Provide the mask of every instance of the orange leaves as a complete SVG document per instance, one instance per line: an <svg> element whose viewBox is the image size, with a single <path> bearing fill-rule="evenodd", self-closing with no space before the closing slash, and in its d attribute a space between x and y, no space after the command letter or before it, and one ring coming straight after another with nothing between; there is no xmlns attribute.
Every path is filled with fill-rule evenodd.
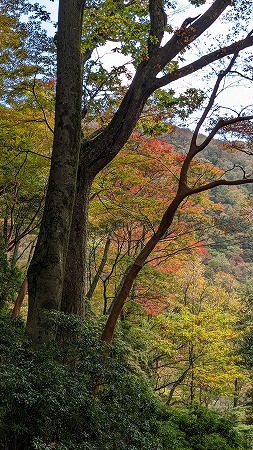
<svg viewBox="0 0 253 450"><path fill-rule="evenodd" d="M149 292L151 291L146 292L145 288L140 288L138 292L138 303L143 306L143 307L145 311L148 315L153 317L158 315L165 311L167 306L167 302L163 295L156 292Z"/></svg>
<svg viewBox="0 0 253 450"><path fill-rule="evenodd" d="M97 236L94 243L102 248L109 234L111 239L110 249L102 280L107 296L113 298L118 288L122 275L140 253L157 229L164 212L177 193L180 171L185 155L175 151L173 146L163 139L146 137L135 131L122 152L97 177L93 185L92 201L90 207L90 221ZM169 284L171 279L184 265L191 255L200 255L207 258L208 253L194 231L206 226L212 220L207 212L215 206L209 197L208 191L187 199L180 205L171 226L146 260L144 266L135 283L131 298L142 305L146 314L150 316L159 314L164 311L170 301L170 293ZM191 175L192 183L196 183L196 179L211 176L217 169L210 164L200 160L193 164ZM102 250L97 252L103 254Z"/></svg>
<svg viewBox="0 0 253 450"><path fill-rule="evenodd" d="M158 155L156 156L162 155L166 155L170 154L173 149L173 146L165 141L161 139L157 138L150 138L148 139L143 137L142 149L145 150L146 148L147 152L152 152L153 155Z"/></svg>

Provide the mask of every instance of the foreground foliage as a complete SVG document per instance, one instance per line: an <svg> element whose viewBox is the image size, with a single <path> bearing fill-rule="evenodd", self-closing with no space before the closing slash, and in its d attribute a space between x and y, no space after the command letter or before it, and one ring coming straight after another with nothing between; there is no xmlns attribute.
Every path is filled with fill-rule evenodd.
<svg viewBox="0 0 253 450"><path fill-rule="evenodd" d="M114 346L108 348L98 339L100 324L91 322L84 328L74 317L63 317L58 314L50 317L51 326L60 320L73 336L78 335L78 339L72 339L67 346L55 345L33 350L23 332L23 323L19 321L10 326L9 317L2 313L1 324L0 429L0 447L4 449L35 449L46 450L51 448L62 449L117 450L121 449L136 450L140 449L151 450L215 450L219 449L228 450L244 448L230 422L211 411L197 407L182 410L166 408L154 394L148 376L148 356L126 344L119 332ZM93 393L98 376L101 381L100 393L95 397Z"/></svg>

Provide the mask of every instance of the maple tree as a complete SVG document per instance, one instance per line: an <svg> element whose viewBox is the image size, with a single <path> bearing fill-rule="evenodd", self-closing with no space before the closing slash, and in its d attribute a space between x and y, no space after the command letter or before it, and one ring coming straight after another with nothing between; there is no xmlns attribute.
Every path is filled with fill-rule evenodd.
<svg viewBox="0 0 253 450"><path fill-rule="evenodd" d="M44 198L49 169L50 158L49 149L51 141L51 134L46 127L40 110L33 108L28 104L24 105L20 108L13 108L10 110L5 107L1 107L1 145L2 149L1 156L2 161L1 166L0 181L1 187L1 216L4 217L5 225L4 238L6 247L6 251L10 251L30 233L38 228L39 224L39 218L42 212ZM36 142L40 142L39 146Z"/></svg>
<svg viewBox="0 0 253 450"><path fill-rule="evenodd" d="M53 132L54 114L54 83L52 76L54 66L51 51L50 40L41 26L41 20L48 20L49 16L45 10L37 4L32 5L25 1L17 2L8 2L2 1L0 8L1 39L0 48L1 69L0 86L0 121L1 149L0 192L1 228L0 237L1 253L3 254L5 270L3 268L3 286L7 285L4 296L8 298L8 291L13 291L8 288L8 273L15 274L17 261L22 268L25 260L30 259L40 224L43 208L49 169L51 144Z"/></svg>
<svg viewBox="0 0 253 450"><path fill-rule="evenodd" d="M164 205L175 192L179 168L184 155L177 152L165 140L156 138L146 138L139 133L134 133L125 149L96 178L92 187L89 215L90 229L88 244L89 248L87 292L85 296L88 300L95 295L94 302L98 304L101 294L104 299L103 312L107 313L119 287L123 275L127 268L147 242L159 222L158 218L162 215ZM164 236L161 242L147 264L153 266L145 270L140 282L136 283L131 298L146 298L141 285L144 281L149 296L156 292L155 298L166 295L161 281L158 287L152 280L155 276L159 277L159 272L168 273L183 264L182 257L189 258L189 252L198 252L202 251L201 243L195 233L211 225L207 212L221 207L208 200L208 194L204 193L194 199L183 203L177 213L177 218L173 227L168 234ZM196 161L193 171L205 170L211 176L216 176L219 170L207 162ZM98 284L100 288L93 294Z"/></svg>
<svg viewBox="0 0 253 450"><path fill-rule="evenodd" d="M19 242L40 225L37 217L41 212L49 168L51 139L53 123L53 116L54 84L50 79L53 66L50 56L49 40L41 27L41 20L46 20L50 16L38 4L32 5L25 1L19 2L7 2L3 1L0 8L1 40L0 48L1 70L0 88L1 158L0 189L1 215L4 219L4 229L2 233L6 252L13 250L17 253ZM27 14L27 21L22 20L23 14Z"/></svg>
<svg viewBox="0 0 253 450"><path fill-rule="evenodd" d="M121 285L121 289L118 293L102 334L102 339L109 343L111 342L116 324L121 311L135 279L147 259L158 243L171 226L177 210L182 201L191 195L211 189L218 186L251 183L253 180L244 173L242 178L233 179L224 177L212 178L210 179L205 172L199 173L194 173L194 167L192 171L192 162L207 146L217 132L222 128L233 124L234 123L251 120L253 116L239 116L235 118L220 119L216 122L208 136L198 145L197 141L200 129L212 108L221 83L224 78L230 71L238 55L238 51L233 55L225 70L221 71L218 76L211 95L202 115L197 124L193 134L188 153L186 155L181 167L177 191L173 199L164 214L159 225L149 240L136 258L134 262L129 268ZM193 177L191 176L193 171Z"/></svg>

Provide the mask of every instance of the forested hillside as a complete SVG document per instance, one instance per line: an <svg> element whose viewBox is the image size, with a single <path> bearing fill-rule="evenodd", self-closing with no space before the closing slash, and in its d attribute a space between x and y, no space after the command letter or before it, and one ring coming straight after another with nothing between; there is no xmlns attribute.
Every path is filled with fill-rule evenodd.
<svg viewBox="0 0 253 450"><path fill-rule="evenodd" d="M252 374L253 230L252 200L253 168L252 145L252 106L238 104L236 109L218 103L220 93L232 86L236 93L239 84L252 85L250 49L253 43L249 20L250 5L242 1L188 1L183 10L177 2L154 0L133 2L60 0L57 32L53 38L44 28L51 20L44 6L24 0L3 0L0 4L0 143L0 440L0 449L7 450L246 450L253 448ZM101 55L103 45L114 42L115 65L107 67ZM196 77L196 84L180 92L173 83L193 73ZM224 34L205 34L217 20ZM131 57L131 64L115 62L119 56ZM178 126L179 122L191 123L191 130ZM202 43L205 39L211 44L203 50ZM189 63L193 48L196 59Z"/></svg>

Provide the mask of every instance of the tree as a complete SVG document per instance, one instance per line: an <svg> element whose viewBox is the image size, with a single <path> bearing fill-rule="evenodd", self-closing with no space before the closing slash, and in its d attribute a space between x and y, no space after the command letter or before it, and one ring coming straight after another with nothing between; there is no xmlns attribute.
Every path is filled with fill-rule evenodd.
<svg viewBox="0 0 253 450"><path fill-rule="evenodd" d="M40 108L36 103L33 93L31 93L30 97L20 105L14 103L11 108L4 106L0 107L1 115L0 123L1 125L1 163L0 180L1 190L0 201L1 215L4 219L5 226L3 232L7 252L14 252L13 263L17 258L18 245L25 239L27 235L34 233L39 226L40 216L43 204L48 176L50 159L49 150L51 143L51 138L52 134L46 125ZM36 92L37 97L42 94L51 96L52 87L50 91L46 86L41 87L43 92Z"/></svg>
<svg viewBox="0 0 253 450"><path fill-rule="evenodd" d="M221 83L223 79L230 71L238 55L238 50L230 61L226 69L220 72L215 83L212 94L204 111L194 131L189 150L185 158L181 168L177 191L174 198L169 205L163 216L157 229L127 271L121 290L116 297L101 338L106 342L111 343L117 320L134 281L138 273L146 263L147 259L157 244L168 230L172 223L177 209L184 199L194 194L202 192L211 189L216 186L246 184L244 183L253 182L243 171L243 178L231 180L223 177L213 180L208 179L205 173L199 174L194 174L195 176L191 179L192 160L204 150L213 137L220 129L241 121L253 119L253 116L239 116L235 118L221 119L217 121L209 134L201 144L197 144L199 131L212 107Z"/></svg>
<svg viewBox="0 0 253 450"><path fill-rule="evenodd" d="M237 322L240 312L240 300L235 291L229 293L220 285L218 280L213 281L204 277L204 266L196 259L185 265L184 269L177 273L175 283L171 291L166 312L155 317L151 322L151 335L149 339L153 340L155 352L155 367L157 367L157 377L156 388L169 403L178 402L189 404L197 403L207 406L218 400L220 396L234 393L234 380L245 379L246 374L239 367L240 359L236 357L235 338L238 337Z"/></svg>
<svg viewBox="0 0 253 450"><path fill-rule="evenodd" d="M42 321L43 310L47 308L59 310L60 308L66 258L68 247L68 240L75 194L81 138L81 102L82 90L81 67L81 34L83 7L83 0L60 2L57 41L57 76L55 122L53 149L50 174L47 192L47 199L35 252L28 273L30 302L28 311L27 332L37 341L44 341L47 334L46 330L39 326L38 321Z"/></svg>
<svg viewBox="0 0 253 450"><path fill-rule="evenodd" d="M201 145L196 144L198 133L212 106L221 82L229 72L240 52L253 44L252 32L242 39L236 40L207 53L192 63L179 67L177 59L181 60L182 54L232 5L230 0L214 1L204 14L193 19L187 19L176 29L172 33L168 41L162 46L166 25L162 0L151 0L145 3L125 4L108 1L100 4L104 22L102 22L96 4L60 0L57 42L58 64L56 106L56 121L51 170L44 214L35 253L28 273L29 285L29 308L27 324L27 331L36 344L47 339L44 329L44 313L49 309L61 309L65 312L84 315L83 302L87 221L87 210L90 187L95 175L113 159L127 141L138 121L148 99L156 90L203 68L216 61L232 55L230 62L225 70L219 73L216 85L201 119L198 123L192 141L190 150L183 163L177 194L165 213L159 226L126 275L103 334L103 339L107 342L111 342L115 325L134 280L151 252L169 227L180 203L188 196L221 184L246 183L247 179L232 181L220 180L212 181L203 186L195 185L190 188L187 184L187 173L192 160L211 140L219 129L253 117L241 115L219 120L213 127L208 137ZM134 53L136 73L119 106L112 115L107 126L95 137L84 139L82 143L80 134L82 89L81 84L81 57L80 53L81 21L83 6L87 15L87 41L83 43L83 61L88 59L96 45L109 39L124 38L123 49ZM140 39L138 43L129 32L136 21ZM233 8L241 14L245 6L244 3L239 3ZM124 18L122 29L113 26L117 24L122 13ZM191 1L190 3L198 6L202 1ZM173 103L170 94L168 108ZM139 27L137 18L141 18ZM174 7L169 3L168 8Z"/></svg>
<svg viewBox="0 0 253 450"><path fill-rule="evenodd" d="M124 273L129 265L133 261L152 235L169 200L172 200L175 193L180 166L184 158L184 154L175 151L172 146L163 139L155 138L147 138L139 133L133 133L124 149L120 153L95 179L92 186L89 214L89 223L90 229L88 243L89 248L87 266L87 274L88 282L86 298L91 299L97 286L94 299L97 305L101 305L100 298L104 299L104 313L108 312L118 290ZM146 270L136 282L131 297L140 300L140 296L148 302L152 296L161 297L166 296L163 284L167 274L173 271L173 267L183 265L183 259L189 258L189 253L200 253L201 247L198 236L211 225L209 212L218 207L208 198L210 193L206 192L182 203L178 210L176 219L169 233L165 234L146 266ZM223 174L218 170L207 161L196 160L191 169L195 172L205 171L211 178ZM164 281L157 282L162 277ZM154 309L160 305L153 305Z"/></svg>
<svg viewBox="0 0 253 450"><path fill-rule="evenodd" d="M52 78L53 63L52 50L49 44L49 40L40 23L44 20L48 20L49 16L44 9L37 4L31 5L25 0L7 2L2 0L0 8L1 38L0 50L1 66L0 88L1 136L0 206L4 224L2 233L7 252L14 250L13 263L17 256L18 245L39 223L39 214L42 207L48 175L48 162L50 158L50 149L51 143L53 116L54 82ZM21 20L26 14L26 21Z"/></svg>

